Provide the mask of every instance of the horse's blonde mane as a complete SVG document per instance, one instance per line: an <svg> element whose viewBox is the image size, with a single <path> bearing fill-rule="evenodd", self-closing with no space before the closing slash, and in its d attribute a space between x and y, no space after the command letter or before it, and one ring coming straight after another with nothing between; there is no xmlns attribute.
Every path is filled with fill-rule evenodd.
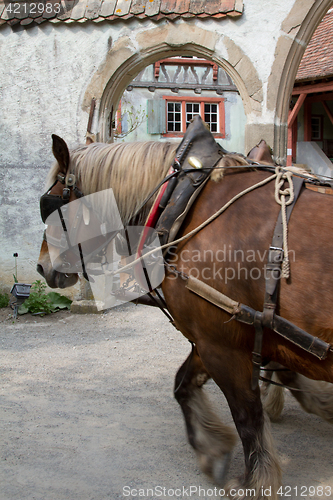
<svg viewBox="0 0 333 500"><path fill-rule="evenodd" d="M225 173L225 169L232 166L246 166L251 167L248 162L244 156L234 153L228 153L223 156L216 166L220 168L213 170L212 169L211 178L214 182L218 182L223 178Z"/></svg>
<svg viewBox="0 0 333 500"><path fill-rule="evenodd" d="M131 220L145 199L166 175L174 159L178 143L147 141L145 142L131 142L107 144L97 143L81 146L71 151L70 156L70 165L68 171L75 174L77 184L85 195L112 188L114 193L120 215L125 225ZM225 167L232 165L247 165L246 161L242 156L235 154L226 154L218 164ZM57 163L50 170L47 180L48 186L52 185L60 168ZM217 181L223 177L223 169L213 170L212 180ZM142 215L142 219L147 215L155 196L151 199Z"/></svg>
<svg viewBox="0 0 333 500"><path fill-rule="evenodd" d="M136 142L105 144L95 143L79 147L70 153L70 165L68 171L75 174L77 184L85 195L112 188L114 193L120 215L125 225L131 220L142 203L151 192L166 175L174 159L177 143L148 141L146 142ZM53 183L59 170L58 163L51 170L48 177L48 186ZM146 205L148 211L153 199Z"/></svg>

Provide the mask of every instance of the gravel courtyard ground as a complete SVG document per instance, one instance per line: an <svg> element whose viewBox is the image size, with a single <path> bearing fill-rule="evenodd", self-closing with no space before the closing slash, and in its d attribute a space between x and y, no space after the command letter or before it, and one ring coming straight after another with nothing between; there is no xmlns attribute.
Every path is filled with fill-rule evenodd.
<svg viewBox="0 0 333 500"><path fill-rule="evenodd" d="M0 430L1 453L0 500L82 500L184 498L215 500L214 487L198 469L194 452L187 442L182 414L172 394L174 375L190 351L190 344L167 321L159 310L128 304L97 315L76 315L69 312L60 312L43 318L29 315L20 317L15 321L9 317L10 309L2 309L0 315L2 381L1 385ZM332 426L313 415L306 414L288 392L281 420L273 425L273 433L282 462L285 498L333 498L333 441ZM225 400L213 382L208 382L207 390L224 421L233 425ZM243 467L242 448L237 444L228 477L241 475ZM180 496L175 490L184 488Z"/></svg>

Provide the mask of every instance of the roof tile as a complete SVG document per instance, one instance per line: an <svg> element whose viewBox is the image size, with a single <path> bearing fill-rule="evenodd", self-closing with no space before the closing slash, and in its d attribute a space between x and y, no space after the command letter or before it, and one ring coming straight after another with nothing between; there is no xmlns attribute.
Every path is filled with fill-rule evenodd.
<svg viewBox="0 0 333 500"><path fill-rule="evenodd" d="M24 18L21 22L21 26L22 24L23 26L31 24L34 20L33 18L29 17L25 19Z"/></svg>
<svg viewBox="0 0 333 500"><path fill-rule="evenodd" d="M38 17L40 18L34 19L34 22L38 24L43 24L41 23L46 22L46 18L45 20L42 16Z"/></svg>
<svg viewBox="0 0 333 500"><path fill-rule="evenodd" d="M174 12L181 14L185 14L189 12L190 4L190 0L177 0L176 3L175 11Z"/></svg>
<svg viewBox="0 0 333 500"><path fill-rule="evenodd" d="M213 14L219 13L220 11L221 2L218 0L210 0L210 1L205 3L205 7L204 9L205 13L207 13L212 15ZM234 4L234 0L232 3ZM224 1L223 3L225 3ZM227 3L229 3L228 1Z"/></svg>
<svg viewBox="0 0 333 500"><path fill-rule="evenodd" d="M47 20L53 17L54 17L55 13L54 12L54 1L48 0L47 0L45 4L45 9L42 17Z"/></svg>
<svg viewBox="0 0 333 500"><path fill-rule="evenodd" d="M324 17L314 33L306 49L297 72L296 81L307 80L312 80L329 76L333 76L333 9L330 9Z"/></svg>
<svg viewBox="0 0 333 500"><path fill-rule="evenodd" d="M107 17L113 15L115 8L115 7L117 0L104 0L101 6L100 12L100 16L105 17Z"/></svg>
<svg viewBox="0 0 333 500"><path fill-rule="evenodd" d="M178 0L161 0L160 7L160 12L164 14L174 13L177 1Z"/></svg>
<svg viewBox="0 0 333 500"><path fill-rule="evenodd" d="M200 14L204 12L205 8L205 0L191 0L190 8L190 12L191 12L194 14Z"/></svg>
<svg viewBox="0 0 333 500"><path fill-rule="evenodd" d="M157 15L159 12L161 0L147 0L146 5L145 11L146 15L150 17L153 16Z"/></svg>
<svg viewBox="0 0 333 500"><path fill-rule="evenodd" d="M80 1L74 5L73 9L72 9L70 18L74 20L79 20L85 18L86 2L87 1Z"/></svg>
<svg viewBox="0 0 333 500"><path fill-rule="evenodd" d="M241 16L243 9L243 0L39 0L38 5L44 5L44 11L32 11L28 0L19 1L20 9L13 12L14 0L10 4L9 0L0 0L0 26L5 23L12 25L19 23L23 26L28 25L34 22L38 24L45 21L54 22L83 22L90 21L94 22L124 20L135 18L142 19L149 18L155 20L165 19L173 20L181 17L185 19L195 17L203 18L212 17L219 19L226 16Z"/></svg>
<svg viewBox="0 0 333 500"><path fill-rule="evenodd" d="M9 9L10 4L6 4L4 7L4 8L1 15L1 19L7 21L14 18L15 16L13 9Z"/></svg>
<svg viewBox="0 0 333 500"><path fill-rule="evenodd" d="M131 4L130 0L118 0L116 5L114 14L118 16L123 16L129 13Z"/></svg>
<svg viewBox="0 0 333 500"><path fill-rule="evenodd" d="M133 0L131 4L131 7L130 12L135 15L144 13L145 9L145 0Z"/></svg>
<svg viewBox="0 0 333 500"><path fill-rule="evenodd" d="M99 13L101 6L101 1L99 0L88 0L87 2L87 6L85 14L86 19L92 20L90 19L96 19L99 17Z"/></svg>

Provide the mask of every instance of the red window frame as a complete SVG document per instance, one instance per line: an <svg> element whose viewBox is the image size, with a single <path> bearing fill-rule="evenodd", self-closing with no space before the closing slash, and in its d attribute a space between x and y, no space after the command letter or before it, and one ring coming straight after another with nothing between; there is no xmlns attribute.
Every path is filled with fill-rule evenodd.
<svg viewBox="0 0 333 500"><path fill-rule="evenodd" d="M182 106L181 117L182 121L181 132L167 132L162 135L165 137L183 137L186 130L186 111L185 107L186 103L200 103L200 115L203 120L205 115L204 108L204 104L207 103L211 104L212 103L218 104L219 112L219 128L220 132L213 132L213 136L217 138L225 138L225 113L224 98L207 97L199 96L201 97L171 96L162 96L165 101L166 111L166 131L167 129L167 102L181 102Z"/></svg>

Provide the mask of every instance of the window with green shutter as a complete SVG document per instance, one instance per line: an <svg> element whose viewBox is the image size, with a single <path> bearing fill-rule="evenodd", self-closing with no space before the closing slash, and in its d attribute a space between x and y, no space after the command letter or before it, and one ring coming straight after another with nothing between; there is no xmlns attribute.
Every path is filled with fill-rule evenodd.
<svg viewBox="0 0 333 500"><path fill-rule="evenodd" d="M149 99L147 102L148 126L148 134L162 134L166 133L166 118L165 101L162 99Z"/></svg>

